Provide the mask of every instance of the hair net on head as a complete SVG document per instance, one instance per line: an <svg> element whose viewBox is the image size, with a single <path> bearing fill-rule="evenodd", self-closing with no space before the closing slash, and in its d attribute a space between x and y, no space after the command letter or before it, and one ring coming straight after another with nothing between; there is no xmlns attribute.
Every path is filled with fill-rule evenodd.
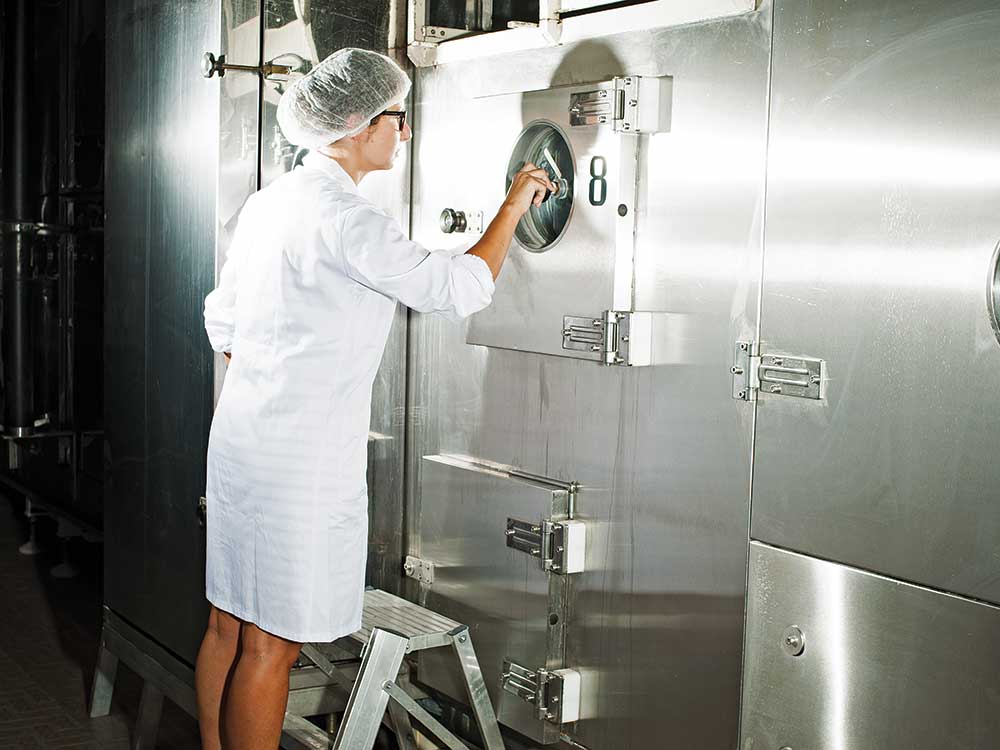
<svg viewBox="0 0 1000 750"><path fill-rule="evenodd" d="M287 140L295 145L315 149L345 137L358 134L368 126L371 119L383 111L391 104L405 98L412 84L405 72L390 58L371 51L354 48L345 48L333 53L290 86L281 97L277 113L278 122Z"/></svg>

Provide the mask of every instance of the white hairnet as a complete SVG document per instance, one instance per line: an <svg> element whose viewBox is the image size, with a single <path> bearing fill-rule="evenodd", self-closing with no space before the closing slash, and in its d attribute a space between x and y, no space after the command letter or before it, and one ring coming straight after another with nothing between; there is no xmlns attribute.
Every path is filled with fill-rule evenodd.
<svg viewBox="0 0 1000 750"><path fill-rule="evenodd" d="M344 48L333 53L288 88L282 96L278 106L277 119L283 133L292 144L315 149L347 136L356 135L369 125L370 120L392 104L406 98L412 84L405 72L390 58L371 51L354 48Z"/></svg>

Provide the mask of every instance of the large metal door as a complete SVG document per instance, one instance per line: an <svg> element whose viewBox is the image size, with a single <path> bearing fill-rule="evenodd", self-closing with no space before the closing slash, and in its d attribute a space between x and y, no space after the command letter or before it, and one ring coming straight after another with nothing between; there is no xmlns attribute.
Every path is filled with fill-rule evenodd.
<svg viewBox="0 0 1000 750"><path fill-rule="evenodd" d="M199 62L204 52L219 48L221 10L217 0L183 3L111 1L107 5L107 83L105 395L108 471L105 502L105 601L112 609L192 664L208 617L204 593L204 534L198 520L198 497L204 493L205 450L212 408L212 356L203 336L202 301L213 285L220 104L219 86L202 78Z"/></svg>
<svg viewBox="0 0 1000 750"><path fill-rule="evenodd" d="M1000 689L991 639L1000 622L997 608L976 600L1000 602L997 438L1000 434L1000 347L995 332L996 248L1000 233L1000 132L997 128L1000 10L992 0L844 3L837 0L781 0L775 8L760 354L783 359L799 356L824 360L823 399L795 398L776 380L762 388L757 402L751 535L750 577L741 741L744 747L982 749L996 747Z"/></svg>
<svg viewBox="0 0 1000 750"><path fill-rule="evenodd" d="M673 78L670 130L641 140L635 211L634 308L683 314L688 332L673 365L637 368L605 367L593 361L467 343L464 327L430 316L411 316L408 379L412 397L408 438L408 515L411 554L441 549L422 506L433 501L435 520L446 503L450 529L481 529L478 504L430 497L426 455L462 455L581 485L576 516L587 521L587 570L572 576L565 665L583 674L583 717L560 732L594 750L681 746L727 748L736 744L747 547L752 405L729 398L733 341L755 332L760 262L770 29L769 3L758 12L722 21L642 32L561 47L418 70L413 237L428 246L462 248L476 238L442 233L438 221L443 208L479 208L488 220L504 196L504 174L518 136L533 118L552 118L533 109L525 92L576 90L626 75ZM544 288L561 314L586 314L603 302L582 280L590 258L562 240L540 258L564 264L551 270L555 285L531 273L533 257L516 245L498 281L498 296L511 316L504 331L525 341L536 334L532 315L519 328L517 302L527 310ZM471 558L450 561L467 580L462 618L472 627L497 623L475 591L490 584L490 571L472 567ZM588 160L576 194L586 199L590 177ZM563 352L557 323L551 351ZM497 530L496 551L506 551ZM482 665L497 674L502 664Z"/></svg>
<svg viewBox="0 0 1000 750"><path fill-rule="evenodd" d="M994 2L882 2L851 6L818 0L780 4L776 17L761 326L761 352L818 357L827 363L826 400L812 401L763 393L758 403L752 534L756 539L977 598L1000 602L996 552L1000 544L1000 463L995 459L1000 420L1000 351L989 309L1000 228L999 131L997 127L1000 13Z"/></svg>

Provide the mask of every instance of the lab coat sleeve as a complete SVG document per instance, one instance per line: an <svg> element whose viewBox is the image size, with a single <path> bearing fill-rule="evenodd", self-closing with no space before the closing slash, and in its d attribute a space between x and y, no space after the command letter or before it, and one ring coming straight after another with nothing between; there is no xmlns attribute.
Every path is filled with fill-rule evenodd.
<svg viewBox="0 0 1000 750"><path fill-rule="evenodd" d="M477 256L466 254L452 256L439 252L431 252L406 237L395 220L371 205L360 205L349 208L341 215L339 242L348 275L358 283L391 297L420 312L438 312L454 319L465 318L489 305L495 288L492 274L487 264Z"/></svg>
<svg viewBox="0 0 1000 750"><path fill-rule="evenodd" d="M212 349L217 352L231 352L235 329L235 309L238 285L239 268L246 251L247 232L246 221L242 215L239 220L222 269L217 287L205 298L204 309L205 327Z"/></svg>

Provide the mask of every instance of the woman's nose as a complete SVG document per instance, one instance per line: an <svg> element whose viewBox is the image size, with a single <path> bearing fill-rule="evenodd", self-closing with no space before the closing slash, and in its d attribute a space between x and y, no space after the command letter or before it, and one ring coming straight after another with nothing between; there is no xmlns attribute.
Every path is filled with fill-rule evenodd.
<svg viewBox="0 0 1000 750"><path fill-rule="evenodd" d="M407 121L404 126L400 139L403 142L410 140L412 136L412 130L410 125Z"/></svg>

